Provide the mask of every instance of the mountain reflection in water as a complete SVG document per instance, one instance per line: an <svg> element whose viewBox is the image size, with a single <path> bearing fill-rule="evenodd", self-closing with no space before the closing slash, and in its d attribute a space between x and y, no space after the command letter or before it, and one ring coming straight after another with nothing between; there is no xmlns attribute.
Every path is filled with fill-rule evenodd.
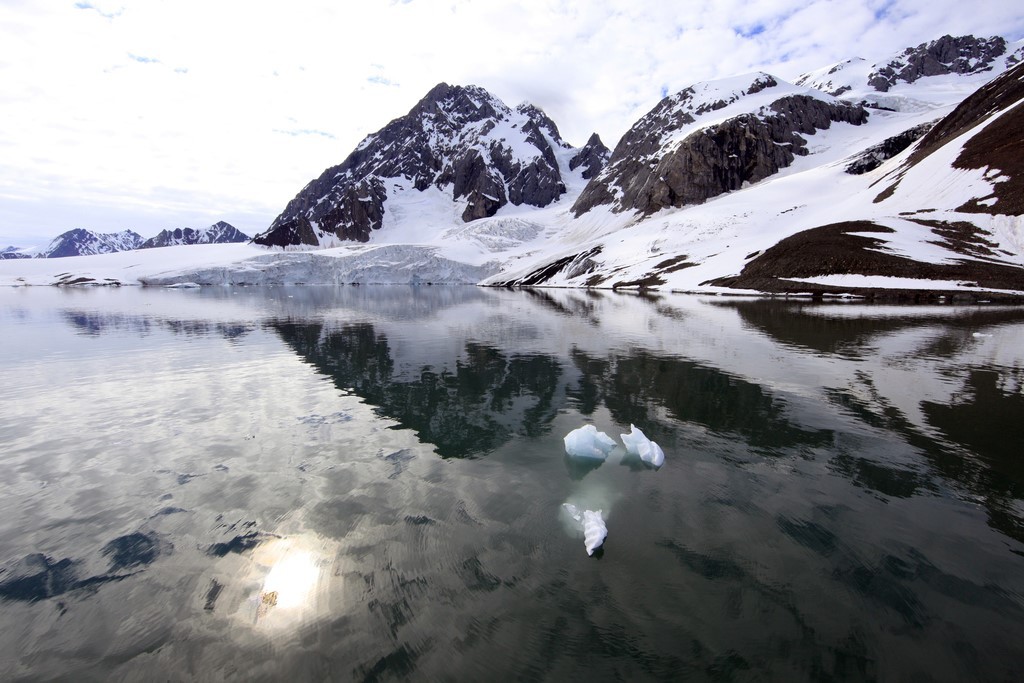
<svg viewBox="0 0 1024 683"><path fill-rule="evenodd" d="M307 677L372 680L400 678L629 679L1019 679L1024 676L1015 637L1024 626L1024 470L1018 456L1024 423L1024 310L1010 308L894 307L545 290L517 292L459 286L4 292L0 298L5 414L0 419L9 489L0 507L0 678ZM615 437L636 425L664 448L666 465L655 471L616 448L606 462L578 463L566 458L561 437L586 422ZM602 556L587 558L580 535L558 516L563 502L603 508L610 533Z"/></svg>

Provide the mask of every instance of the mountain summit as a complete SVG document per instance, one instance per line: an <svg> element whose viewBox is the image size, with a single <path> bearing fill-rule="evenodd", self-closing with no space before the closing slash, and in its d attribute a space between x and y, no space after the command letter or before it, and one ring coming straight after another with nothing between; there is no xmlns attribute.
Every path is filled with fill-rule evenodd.
<svg viewBox="0 0 1024 683"><path fill-rule="evenodd" d="M406 114L364 139L340 165L327 169L321 176L307 185L286 207L267 231L255 237L255 243L276 246L302 245L329 246L344 241L368 242L372 232L387 226L388 213L401 213L405 205L425 200L417 195L444 195L463 223L492 216L504 205L546 207L566 193L564 174L581 167L583 173L596 174L607 151L595 135L587 146L577 151L562 139L554 122L541 109L526 103L512 109L483 88L438 84Z"/></svg>

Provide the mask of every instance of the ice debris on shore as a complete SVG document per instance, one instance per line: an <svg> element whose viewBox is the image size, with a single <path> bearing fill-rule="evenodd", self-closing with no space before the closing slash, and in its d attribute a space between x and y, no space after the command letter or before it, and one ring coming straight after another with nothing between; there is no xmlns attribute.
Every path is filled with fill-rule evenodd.
<svg viewBox="0 0 1024 683"><path fill-rule="evenodd" d="M592 556L597 549L602 546L607 536L607 527L602 516L602 510L581 510L568 502L562 505L574 520L581 523L583 528L585 545L588 556Z"/></svg>
<svg viewBox="0 0 1024 683"><path fill-rule="evenodd" d="M647 438L641 430L634 425L630 424L631 432L628 434L621 434L620 436L627 451L630 454L639 456L642 461L654 467L661 467L664 462L664 452L656 443Z"/></svg>
<svg viewBox="0 0 1024 683"><path fill-rule="evenodd" d="M608 454L616 445L615 441L603 432L598 432L595 426L589 424L572 431L564 437L565 448L567 455L584 458L592 458L604 460Z"/></svg>

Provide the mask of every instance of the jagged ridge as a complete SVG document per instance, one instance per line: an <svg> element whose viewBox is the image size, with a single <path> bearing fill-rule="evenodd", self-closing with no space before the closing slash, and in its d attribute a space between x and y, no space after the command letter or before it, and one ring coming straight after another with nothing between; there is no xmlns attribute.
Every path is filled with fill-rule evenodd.
<svg viewBox="0 0 1024 683"><path fill-rule="evenodd" d="M143 249L182 245L208 244L240 243L249 241L250 237L241 232L226 222L220 221L204 229L180 228L172 230L163 230L155 236L146 240L139 248Z"/></svg>

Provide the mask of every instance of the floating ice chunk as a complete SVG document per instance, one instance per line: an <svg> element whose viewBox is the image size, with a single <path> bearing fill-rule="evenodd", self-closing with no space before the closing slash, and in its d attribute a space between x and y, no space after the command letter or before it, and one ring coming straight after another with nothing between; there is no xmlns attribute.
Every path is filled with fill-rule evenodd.
<svg viewBox="0 0 1024 683"><path fill-rule="evenodd" d="M640 457L642 461L655 467L659 467L663 465L664 461L664 454L662 449L654 442L647 438L640 429L631 424L631 430L630 434L624 434L620 435L628 454L636 455Z"/></svg>
<svg viewBox="0 0 1024 683"><path fill-rule="evenodd" d="M603 519L601 510L594 511L588 510L583 511L583 524L585 544L588 556L592 556L595 550L602 545L607 536L607 528Z"/></svg>
<svg viewBox="0 0 1024 683"><path fill-rule="evenodd" d="M602 516L602 510L583 510L570 503L564 503L563 507L572 518L582 526L587 554L592 556L596 549L602 545L607 535L607 528Z"/></svg>
<svg viewBox="0 0 1024 683"><path fill-rule="evenodd" d="M992 337L992 335L978 332L975 332L971 335L975 338L988 338Z"/></svg>
<svg viewBox="0 0 1024 683"><path fill-rule="evenodd" d="M604 460L617 443L605 433L597 431L596 427L588 424L572 431L564 437L565 448L567 455L584 458L592 458Z"/></svg>

